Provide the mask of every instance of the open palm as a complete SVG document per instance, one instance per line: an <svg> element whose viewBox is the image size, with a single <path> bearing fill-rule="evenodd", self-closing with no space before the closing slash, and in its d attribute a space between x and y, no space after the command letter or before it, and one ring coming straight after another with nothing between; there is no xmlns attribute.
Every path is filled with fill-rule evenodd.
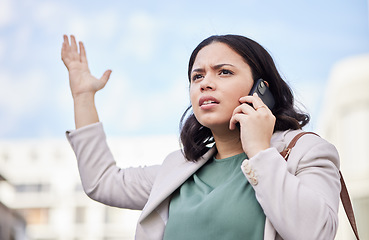
<svg viewBox="0 0 369 240"><path fill-rule="evenodd" d="M88 65L85 48L82 42L79 42L79 52L77 45L74 35L70 36L70 44L69 41L68 36L64 35L64 40L61 53L62 59L69 72L69 76L70 84L71 91L74 98L82 94L94 94L105 86L111 74L111 70L107 70L100 79L98 79L91 75Z"/></svg>

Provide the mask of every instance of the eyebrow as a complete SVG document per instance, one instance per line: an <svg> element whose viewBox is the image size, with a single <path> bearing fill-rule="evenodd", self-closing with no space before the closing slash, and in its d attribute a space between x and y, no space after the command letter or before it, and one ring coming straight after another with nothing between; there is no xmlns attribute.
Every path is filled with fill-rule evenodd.
<svg viewBox="0 0 369 240"><path fill-rule="evenodd" d="M215 70L221 69L222 67L227 66L235 67L234 65L230 64L218 64L211 67L211 68ZM192 74L194 72L204 72L204 68L199 68L192 70Z"/></svg>

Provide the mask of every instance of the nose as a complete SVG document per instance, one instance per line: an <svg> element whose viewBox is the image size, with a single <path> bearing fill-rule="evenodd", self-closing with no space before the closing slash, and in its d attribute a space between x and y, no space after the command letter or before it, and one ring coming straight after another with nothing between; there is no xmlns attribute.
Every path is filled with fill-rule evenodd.
<svg viewBox="0 0 369 240"><path fill-rule="evenodd" d="M212 80L209 76L205 76L202 81L201 80L200 87L201 91L211 90L215 90L215 85L213 80L212 82Z"/></svg>

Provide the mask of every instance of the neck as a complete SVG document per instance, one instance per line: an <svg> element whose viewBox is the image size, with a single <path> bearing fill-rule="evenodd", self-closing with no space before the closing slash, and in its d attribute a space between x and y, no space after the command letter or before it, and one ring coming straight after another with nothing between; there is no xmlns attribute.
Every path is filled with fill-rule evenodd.
<svg viewBox="0 0 369 240"><path fill-rule="evenodd" d="M232 131L229 130L225 133L212 131L216 146L217 150L216 158L218 159L222 159L234 156L243 152L242 144L240 138L240 133L238 129L236 129Z"/></svg>

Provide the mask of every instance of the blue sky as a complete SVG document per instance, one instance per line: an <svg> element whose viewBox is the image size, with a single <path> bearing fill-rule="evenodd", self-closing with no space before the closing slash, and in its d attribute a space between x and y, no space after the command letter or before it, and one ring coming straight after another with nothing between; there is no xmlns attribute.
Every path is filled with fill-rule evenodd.
<svg viewBox="0 0 369 240"><path fill-rule="evenodd" d="M98 77L107 69L112 69L113 73L105 89L97 93L96 100L100 118L109 136L155 135L160 134L178 134L178 124L182 113L189 103L186 73L189 55L199 42L210 35L230 33L244 35L257 41L269 50L282 74L291 85L298 100L303 103L313 118L309 128L314 130L317 124L321 104L331 69L336 63L344 58L369 53L368 2L363 0L263 1L250 0L230 1L112 1L0 0L0 127L0 139L63 137L65 130L73 128L73 104L69 89L67 72L60 57L63 34L75 34L77 38L85 43L91 72Z"/></svg>

